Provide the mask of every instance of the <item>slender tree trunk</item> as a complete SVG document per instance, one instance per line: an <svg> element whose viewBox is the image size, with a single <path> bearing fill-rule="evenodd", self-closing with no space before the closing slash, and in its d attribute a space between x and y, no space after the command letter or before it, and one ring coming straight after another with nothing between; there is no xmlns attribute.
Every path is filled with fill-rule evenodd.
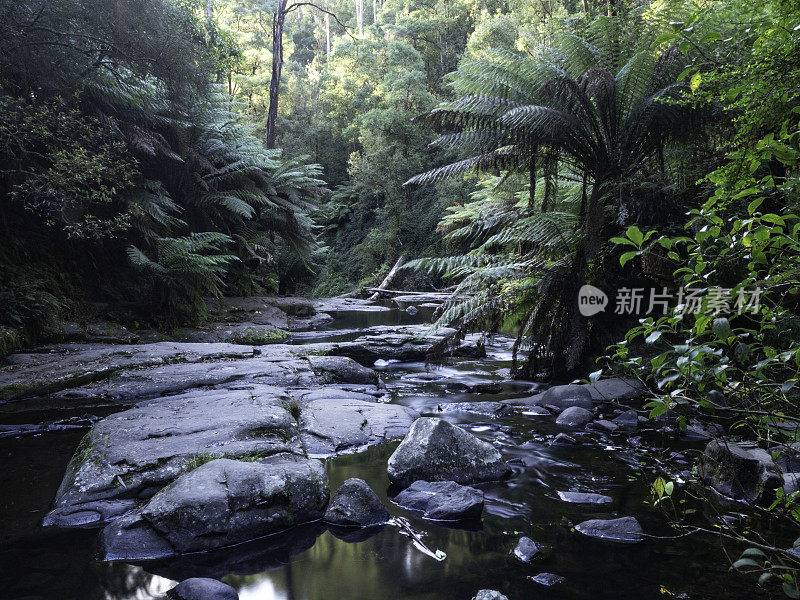
<svg viewBox="0 0 800 600"><path fill-rule="evenodd" d="M377 23L378 21L378 4L377 0L373 0L373 24Z"/></svg>
<svg viewBox="0 0 800 600"><path fill-rule="evenodd" d="M359 30L359 35L363 35L363 0L355 0L355 4L357 25Z"/></svg>
<svg viewBox="0 0 800 600"><path fill-rule="evenodd" d="M326 61L330 61L331 46L330 23L330 15L327 11L325 15L326 39ZM328 5L326 2L326 10L328 10Z"/></svg>
<svg viewBox="0 0 800 600"><path fill-rule="evenodd" d="M275 148L276 138L276 127L280 81L283 61L283 50L282 37L287 4L288 0L279 0L277 9L273 16L273 39L272 70L269 91L269 102L267 124L266 146L270 149Z"/></svg>

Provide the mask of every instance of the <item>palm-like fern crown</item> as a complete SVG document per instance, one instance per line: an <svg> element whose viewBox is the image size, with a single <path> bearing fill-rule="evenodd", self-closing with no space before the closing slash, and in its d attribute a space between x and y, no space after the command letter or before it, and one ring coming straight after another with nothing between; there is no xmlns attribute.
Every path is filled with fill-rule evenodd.
<svg viewBox="0 0 800 600"><path fill-rule="evenodd" d="M458 99L440 106L424 117L436 126L447 131L435 143L474 150L473 157L414 177L408 183L429 183L474 168L528 169L556 160L597 182L627 177L658 156L666 143L687 128L686 108L669 100L678 98L684 85L675 81L685 65L685 57L675 49L660 51L652 47L657 29L652 28L633 39L624 31L625 23L614 17L602 17L589 24L583 34L563 32L552 46L540 48L533 57L495 50L478 60L465 64L453 76L453 87Z"/></svg>
<svg viewBox="0 0 800 600"><path fill-rule="evenodd" d="M457 324L461 333L475 329L494 329L506 323L518 329L517 349L526 344L534 350L534 356L546 357L553 370L570 371L579 366L598 329L576 314L578 286L593 279L592 270L603 272L603 248L613 228L604 223L607 212L620 208L623 188L651 164L662 164L664 146L695 127L691 111L678 101L684 84L676 82L687 58L674 48L660 49L654 43L665 23L654 14L634 24L612 17L600 17L580 31L563 31L550 46L540 48L532 57L498 50L462 66L451 78L457 100L443 104L423 117L444 132L436 143L471 153L470 158L418 175L407 183L428 184L471 169L500 172L500 176L486 178L470 204L454 208L442 224L451 240L470 250L463 255L417 261L408 265L442 271L460 281L438 322Z"/></svg>

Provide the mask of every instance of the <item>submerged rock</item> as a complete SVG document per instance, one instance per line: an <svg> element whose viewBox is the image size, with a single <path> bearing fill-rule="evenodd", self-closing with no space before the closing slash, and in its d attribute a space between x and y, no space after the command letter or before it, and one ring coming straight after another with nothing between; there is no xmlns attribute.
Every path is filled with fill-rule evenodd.
<svg viewBox="0 0 800 600"><path fill-rule="evenodd" d="M416 421L409 432L387 462L390 481L404 489L417 480L431 481L452 481L463 484L503 479L510 474L511 470L494 446L481 440L472 434L441 419L424 417Z"/></svg>
<svg viewBox="0 0 800 600"><path fill-rule="evenodd" d="M595 493L590 493L566 491L559 491L558 495L561 500L569 503L588 504L598 504L613 503L614 499L611 497Z"/></svg>
<svg viewBox="0 0 800 600"><path fill-rule="evenodd" d="M752 445L722 440L712 440L706 447L698 465L698 475L707 484L726 497L754 502L767 501L775 489L783 485L783 479L778 468L767 451Z"/></svg>
<svg viewBox="0 0 800 600"><path fill-rule="evenodd" d="M365 527L384 523L388 521L389 514L386 508L368 484L359 478L352 478L345 481L339 488L331 500L324 517L324 522L344 527Z"/></svg>
<svg viewBox="0 0 800 600"><path fill-rule="evenodd" d="M435 482L417 481L394 497L394 502L410 510L422 511L425 519L455 521L481 518L484 504L484 495L482 491L450 481Z"/></svg>
<svg viewBox="0 0 800 600"><path fill-rule="evenodd" d="M101 536L102 552L105 560L142 560L177 553L185 553L219 548L285 530L296 525L321 519L328 503L328 491L324 467L317 461L293 457L276 457L264 462L245 462L226 459L213 460L178 478L175 483L165 488L140 509L113 522L104 529Z"/></svg>
<svg viewBox="0 0 800 600"><path fill-rule="evenodd" d="M567 580L563 577L555 574L549 573L540 573L530 579L535 582L548 587L562 583Z"/></svg>
<svg viewBox="0 0 800 600"><path fill-rule="evenodd" d="M521 537L514 550L514 555L523 562L529 562L541 552L535 542L530 537Z"/></svg>
<svg viewBox="0 0 800 600"><path fill-rule="evenodd" d="M177 600L239 600L238 592L232 587L217 580L208 578L191 578L183 581L167 592L167 597Z"/></svg>
<svg viewBox="0 0 800 600"><path fill-rule="evenodd" d="M590 537L618 543L622 543L631 544L643 541L643 531L638 521L632 517L622 517L615 519L596 519L588 520L576 525L575 529L581 533Z"/></svg>
<svg viewBox="0 0 800 600"><path fill-rule="evenodd" d="M560 414L556 420L556 424L567 427L571 427L575 428L582 427L591 421L593 417L593 414L585 408L575 406L566 409Z"/></svg>

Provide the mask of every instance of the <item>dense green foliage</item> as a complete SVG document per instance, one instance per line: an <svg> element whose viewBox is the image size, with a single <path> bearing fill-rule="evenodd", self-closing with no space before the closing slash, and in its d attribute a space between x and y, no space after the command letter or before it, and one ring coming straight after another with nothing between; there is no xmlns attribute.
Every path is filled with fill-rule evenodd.
<svg viewBox="0 0 800 600"><path fill-rule="evenodd" d="M414 177L410 183L428 183L469 170L504 172L491 194L473 206L474 215L452 234L471 240L469 254L421 263L447 271L452 277L465 275L443 319L457 320L463 330L510 320L519 327L518 341L535 349L522 373L530 377L543 367L558 376L583 370L589 357L596 354L615 338L613 318L587 320L578 314L577 293L582 284L606 285L616 276L608 240L626 224L674 219L666 200L669 185L665 151L674 150L670 160L677 160L675 143L699 132L699 111L678 101L689 86L677 80L690 58L673 46L659 43L659 35L669 27L664 13L650 9L631 12L626 18L606 16L555 32L550 41L531 56L499 50L462 65L452 81L458 100L438 106L427 118L446 131L437 144L468 149L473 156ZM527 189L527 201L511 202L502 188Z"/></svg>
<svg viewBox="0 0 800 600"><path fill-rule="evenodd" d="M311 274L303 262L286 271L279 260L285 253L307 252L313 240L307 215L323 185L316 167L281 157L280 151L266 151L239 114L237 105L212 82L238 52L231 38L203 17L198 4L163 0L122 3L86 2L3 2L0 6L0 151L5 168L0 175L2 209L0 267L7 301L0 310L0 325L23 327L34 335L68 304L58 300L111 300L131 306L145 318L171 325L202 316L206 294L271 291L290 288Z"/></svg>

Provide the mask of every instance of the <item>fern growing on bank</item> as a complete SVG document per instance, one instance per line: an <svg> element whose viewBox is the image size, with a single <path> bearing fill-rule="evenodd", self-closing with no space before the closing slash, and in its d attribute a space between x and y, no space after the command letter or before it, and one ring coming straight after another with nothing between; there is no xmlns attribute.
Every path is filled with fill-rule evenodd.
<svg viewBox="0 0 800 600"><path fill-rule="evenodd" d="M437 143L469 153L470 157L415 176L408 184L434 183L469 170L504 173L499 187L512 180L527 191L525 199L484 201L450 237L461 239L471 251L461 256L416 263L445 272L461 281L439 322L457 323L460 331L497 327L502 321L511 319L518 328L517 348L527 345L533 351L521 374L530 377L543 368L562 378L581 371L592 350L598 353L613 340L605 314L589 320L578 313L577 291L585 282L604 287L618 270L610 259L608 240L625 224L650 218L661 208L641 192L646 181L659 180L665 167L665 153L671 145L697 131L698 115L677 101L688 86L677 80L688 58L674 46L660 51L655 43L659 28L650 20L628 22L616 17L600 17L579 31L563 31L532 57L499 50L460 67L451 80L458 99L443 104L423 117L443 132Z"/></svg>

